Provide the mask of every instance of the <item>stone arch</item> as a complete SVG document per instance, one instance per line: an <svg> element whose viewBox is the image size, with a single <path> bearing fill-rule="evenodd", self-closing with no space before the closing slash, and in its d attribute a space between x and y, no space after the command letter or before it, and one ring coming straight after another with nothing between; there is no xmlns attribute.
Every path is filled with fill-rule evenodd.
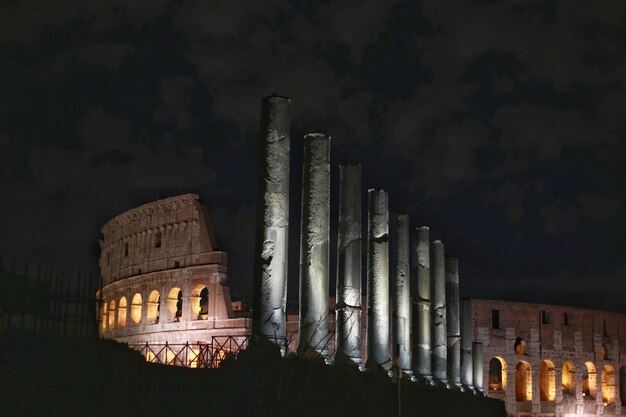
<svg viewBox="0 0 626 417"><path fill-rule="evenodd" d="M602 368L601 380L602 400L605 406L613 404L615 401L616 396L615 377L615 371L613 366L607 363Z"/></svg>
<svg viewBox="0 0 626 417"><path fill-rule="evenodd" d="M143 303L142 297L140 293L136 293L133 297L131 303L131 309L130 311L131 319L134 324L138 324L141 322L142 314L142 301Z"/></svg>
<svg viewBox="0 0 626 417"><path fill-rule="evenodd" d="M583 396L591 398L596 398L597 375L595 365L588 360L583 368L582 381L582 386Z"/></svg>
<svg viewBox="0 0 626 417"><path fill-rule="evenodd" d="M516 401L520 402L532 400L532 369L530 364L526 361L520 360L517 364L515 370L515 383Z"/></svg>
<svg viewBox="0 0 626 417"><path fill-rule="evenodd" d="M622 366L619 370L619 397L621 398L622 402L622 406L626 404L626 366Z"/></svg>
<svg viewBox="0 0 626 417"><path fill-rule="evenodd" d="M125 296L122 296L119 301L118 309L118 313L117 328L122 329L126 327L127 312L127 300Z"/></svg>
<svg viewBox="0 0 626 417"><path fill-rule="evenodd" d="M191 300L192 313L192 317L198 320L202 320L207 319L208 315L208 287L203 283L196 285L193 290Z"/></svg>
<svg viewBox="0 0 626 417"><path fill-rule="evenodd" d="M555 367L553 362L547 359L546 359L541 362L540 367L540 401L555 401L556 388Z"/></svg>
<svg viewBox="0 0 626 417"><path fill-rule="evenodd" d="M157 290L153 290L149 295L148 299L147 308L147 324L155 324L159 322L160 314L160 295Z"/></svg>
<svg viewBox="0 0 626 417"><path fill-rule="evenodd" d="M108 318L108 329L111 330L116 328L116 324L115 320L116 316L116 305L115 300L111 300L109 303Z"/></svg>
<svg viewBox="0 0 626 417"><path fill-rule="evenodd" d="M104 301L103 306L101 312L101 331L104 332L106 331L107 327L107 323L108 303Z"/></svg>
<svg viewBox="0 0 626 417"><path fill-rule="evenodd" d="M570 361L565 361L562 368L562 385L563 393L570 395L575 395L576 391L576 382L575 373L576 373L574 364Z"/></svg>
<svg viewBox="0 0 626 417"><path fill-rule="evenodd" d="M182 296L183 296L182 291L179 287L172 287L168 293L167 302L168 322L179 321L181 320L182 316L183 301Z"/></svg>
<svg viewBox="0 0 626 417"><path fill-rule="evenodd" d="M491 359L489 363L489 382L488 386L489 390L498 391L505 391L507 383L507 365L505 360L501 357L496 356Z"/></svg>

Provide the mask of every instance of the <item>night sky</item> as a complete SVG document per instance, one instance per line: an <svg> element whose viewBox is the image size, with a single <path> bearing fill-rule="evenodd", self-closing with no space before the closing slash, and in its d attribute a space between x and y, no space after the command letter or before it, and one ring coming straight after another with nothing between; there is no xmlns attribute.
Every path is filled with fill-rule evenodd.
<svg viewBox="0 0 626 417"><path fill-rule="evenodd" d="M362 163L364 188L385 188L393 211L410 213L413 226L430 225L432 239L442 239L447 253L460 257L461 296L584 306L626 312L626 220L625 213L626 99L626 4L623 0L495 1L204 1L36 1L0 0L0 254L41 264L71 270L96 270L101 226L112 217L138 205L165 197L194 191L208 206L220 249L229 252L230 284L233 294L251 294L252 282L259 121L261 97L274 93L292 98L290 298L297 299L299 210L303 134L320 130L332 136L332 235L336 227L338 170L339 163Z"/></svg>

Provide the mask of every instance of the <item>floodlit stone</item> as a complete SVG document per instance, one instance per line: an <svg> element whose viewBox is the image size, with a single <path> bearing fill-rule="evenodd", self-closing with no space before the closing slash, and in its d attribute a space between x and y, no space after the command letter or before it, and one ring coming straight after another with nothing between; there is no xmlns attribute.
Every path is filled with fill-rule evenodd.
<svg viewBox="0 0 626 417"><path fill-rule="evenodd" d="M461 345L459 310L459 284L458 259L454 257L446 257L445 262L446 286L446 316L447 338L447 367L448 379L450 383L460 387L461 386L460 365L461 365L460 352Z"/></svg>
<svg viewBox="0 0 626 417"><path fill-rule="evenodd" d="M432 374L434 378L443 383L447 383L447 349L446 308L445 281L445 269L444 246L441 241L437 240L430 243L431 307L431 338L432 344L431 348Z"/></svg>
<svg viewBox="0 0 626 417"><path fill-rule="evenodd" d="M339 167L340 173L339 217L338 225L336 310L336 360L348 360L361 364L361 260L362 252L361 217L361 165L343 165Z"/></svg>
<svg viewBox="0 0 626 417"><path fill-rule="evenodd" d="M483 382L483 347L482 343L478 342L472 342L472 352L473 374L473 383L474 389L481 393L484 391Z"/></svg>
<svg viewBox="0 0 626 417"><path fill-rule="evenodd" d="M257 205L257 222L255 255L254 324L254 334L278 345L283 356L286 352L286 304L288 261L289 180L290 134L290 99L281 97L273 96L264 98L261 119L261 145L259 199Z"/></svg>
<svg viewBox="0 0 626 417"><path fill-rule="evenodd" d="M389 289L388 226L389 222L388 205L388 196L385 191L370 189L368 193L368 240L367 263L367 365L371 368L379 367L390 359L389 338Z"/></svg>
<svg viewBox="0 0 626 417"><path fill-rule="evenodd" d="M472 341L473 337L472 332L471 303L470 299L461 300L461 357L461 383L469 389L473 390L473 375L472 352Z"/></svg>
<svg viewBox="0 0 626 417"><path fill-rule="evenodd" d="M430 261L429 228L426 226L414 228L412 252L412 279L414 288L413 313L413 358L415 369L418 375L428 380L432 380L431 371L431 359L430 355L431 343L430 291Z"/></svg>
<svg viewBox="0 0 626 417"><path fill-rule="evenodd" d="M329 300L329 219L330 195L330 136L320 133L305 134L302 191L301 243L300 264L300 298L299 335L298 352L307 355L315 352L327 357L330 334L328 330Z"/></svg>
<svg viewBox="0 0 626 417"><path fill-rule="evenodd" d="M394 342L398 347L398 362L401 369L406 373L412 374L411 329L411 304L410 281L409 258L409 217L405 214L398 214L393 217L392 222L393 256L392 264L393 272L392 276L394 292Z"/></svg>

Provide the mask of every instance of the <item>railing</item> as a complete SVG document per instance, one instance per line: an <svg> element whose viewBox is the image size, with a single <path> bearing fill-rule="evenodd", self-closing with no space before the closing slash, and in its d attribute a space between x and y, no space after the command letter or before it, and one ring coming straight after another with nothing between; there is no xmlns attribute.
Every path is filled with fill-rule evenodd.
<svg viewBox="0 0 626 417"><path fill-rule="evenodd" d="M245 350L248 346L251 336L213 336L209 342L205 343L200 342L179 344L164 342L166 343L153 343L137 344L129 343L128 346L133 349L139 351L148 362L153 363L178 366L192 368L218 368L224 360L231 357L236 358L242 350Z"/></svg>

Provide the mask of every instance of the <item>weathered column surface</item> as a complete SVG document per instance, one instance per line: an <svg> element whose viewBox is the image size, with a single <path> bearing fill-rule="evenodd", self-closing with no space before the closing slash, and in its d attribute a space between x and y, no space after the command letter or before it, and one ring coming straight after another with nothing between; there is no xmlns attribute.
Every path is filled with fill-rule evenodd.
<svg viewBox="0 0 626 417"><path fill-rule="evenodd" d="M473 375L472 352L472 346L473 336L471 318L471 300L467 299L464 299L460 301L461 307L461 381L464 386L471 390L473 389Z"/></svg>
<svg viewBox="0 0 626 417"><path fill-rule="evenodd" d="M392 230L391 237L393 241L393 254L392 267L393 271L392 275L394 292L393 304L394 318L395 323L393 333L394 344L398 345L398 363L403 372L412 374L411 315L410 273L409 264L409 216L405 214L395 214L392 220Z"/></svg>
<svg viewBox="0 0 626 417"><path fill-rule="evenodd" d="M413 359L415 368L418 375L430 381L432 379L431 370L431 359L430 355L431 343L430 291L430 259L429 236L429 227L423 226L414 229L412 252L412 279L415 287L413 305Z"/></svg>
<svg viewBox="0 0 626 417"><path fill-rule="evenodd" d="M328 321L329 309L328 305L329 293L329 217L330 195L330 137L321 133L311 133L304 136L304 159L303 163L300 272L300 316L298 351L306 355L315 352L327 356L329 341Z"/></svg>
<svg viewBox="0 0 626 417"><path fill-rule="evenodd" d="M432 373L435 378L441 382L447 383L447 339L446 321L445 268L444 246L441 241L437 240L430 243L431 289L431 315L432 319L431 338L431 357Z"/></svg>
<svg viewBox="0 0 626 417"><path fill-rule="evenodd" d="M272 96L264 99L262 104L261 125L261 144L259 166L260 171L259 184L259 196L257 207L255 261L253 333L278 345L282 354L286 354L286 304L288 261L289 180L290 134L290 99L282 97Z"/></svg>
<svg viewBox="0 0 626 417"><path fill-rule="evenodd" d="M388 226L389 222L388 205L388 197L386 191L369 189L368 194L368 240L367 263L367 319L368 323L367 332L367 365L372 368L377 368L377 366L389 360L390 355L389 348L389 272L388 245Z"/></svg>
<svg viewBox="0 0 626 417"><path fill-rule="evenodd" d="M484 388L483 387L483 347L482 343L478 342L472 342L472 352L473 374L473 385L475 390L482 393Z"/></svg>
<svg viewBox="0 0 626 417"><path fill-rule="evenodd" d="M446 291L446 317L447 339L447 367L448 379L452 384L461 387L460 367L461 363L460 354L460 330L459 307L459 286L458 259L455 257L446 257L445 261Z"/></svg>
<svg viewBox="0 0 626 417"><path fill-rule="evenodd" d="M336 360L350 360L358 364L361 364L361 270L362 248L361 219L361 165L340 165L340 174L339 216L338 227L337 258L336 317Z"/></svg>

